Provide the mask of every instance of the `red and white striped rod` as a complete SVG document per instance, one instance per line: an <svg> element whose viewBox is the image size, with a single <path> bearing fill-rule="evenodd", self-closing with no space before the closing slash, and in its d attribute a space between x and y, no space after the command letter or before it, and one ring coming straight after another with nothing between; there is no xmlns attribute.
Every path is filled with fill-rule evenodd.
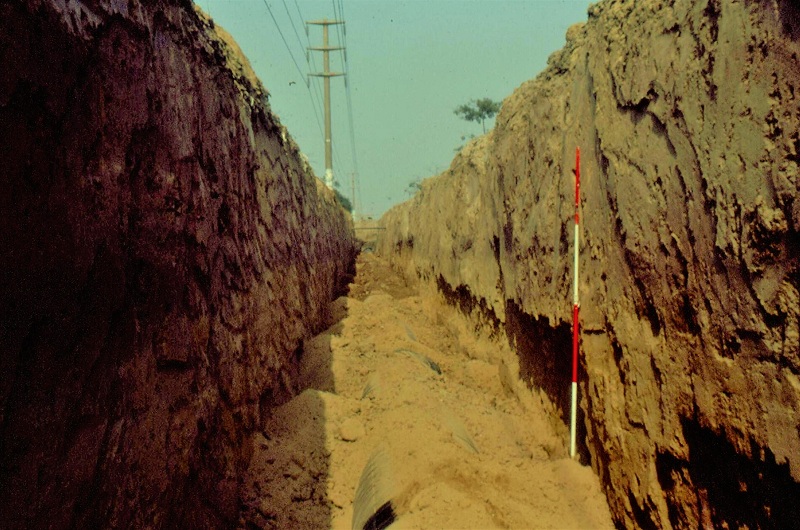
<svg viewBox="0 0 800 530"><path fill-rule="evenodd" d="M574 277L573 300L573 340L571 402L570 435L570 456L574 459L576 452L576 424L577 402L578 361L579 345L579 295L578 291L579 273L579 216L580 194L580 149L576 146L575 179L575 212L574 235Z"/></svg>

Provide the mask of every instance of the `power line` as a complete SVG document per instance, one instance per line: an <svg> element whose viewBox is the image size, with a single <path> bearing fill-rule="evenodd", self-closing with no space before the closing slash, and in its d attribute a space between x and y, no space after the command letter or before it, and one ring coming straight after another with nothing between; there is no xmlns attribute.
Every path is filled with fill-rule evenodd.
<svg viewBox="0 0 800 530"><path fill-rule="evenodd" d="M317 93L318 99L314 99L314 92L311 91L310 86L310 80L309 84L305 84L310 96L315 117L318 127L320 135L324 137L321 121L319 114L319 108L320 104L319 100L319 96Z"/></svg>
<svg viewBox="0 0 800 530"><path fill-rule="evenodd" d="M336 29L340 51L340 56L343 66L346 62L346 53L344 40L342 36L343 27L346 25L343 23L340 28L338 24L335 29ZM337 0L332 0L333 7L334 11L334 19L345 21L343 16L340 8L337 8Z"/></svg>
<svg viewBox="0 0 800 530"><path fill-rule="evenodd" d="M305 52L306 57L307 67L311 70L310 66L313 65L313 71L319 71L316 64L315 56L307 51ZM304 21L305 19L302 14L297 0L294 0L295 5L296 9L301 21ZM314 85L316 93L317 93L318 101L322 101L322 97L321 90L316 82ZM307 45L308 48L312 47L310 39L307 24L305 30ZM300 47L304 47L302 43ZM309 64L309 57L310 61L311 64Z"/></svg>
<svg viewBox="0 0 800 530"><path fill-rule="evenodd" d="M319 116L318 103L314 100L314 96L310 87L310 82L300 67L293 54L287 40L282 32L275 16L266 0L262 0L269 13L282 40L296 68L302 79L306 79L305 85L309 94L316 121L319 129L320 135L324 136L320 118ZM300 41L301 47L302 49L302 41ZM285 0L283 5L286 7ZM294 28L294 24L292 21L292 25ZM294 33L297 33L296 28Z"/></svg>
<svg viewBox="0 0 800 530"><path fill-rule="evenodd" d="M359 174L355 143L354 121L353 117L351 92L347 78L350 73L346 73L345 81L346 83L346 92L348 112L348 117L350 133L351 147L351 154L353 165L354 178L356 182L356 187L361 186L358 182ZM355 195L353 198L355 208Z"/></svg>
<svg viewBox="0 0 800 530"><path fill-rule="evenodd" d="M360 189L359 175L355 135L353 112L352 107L351 80L349 65L347 58L346 49L347 45L346 40L346 25L342 24L342 31L340 34L340 45L343 49L342 58L345 75L345 83L349 128L350 132L351 154L353 165L353 179L354 183L353 188L353 207L357 209L355 188ZM339 17L344 21L344 5L343 0L333 0L338 1ZM336 3L333 7L336 8Z"/></svg>
<svg viewBox="0 0 800 530"><path fill-rule="evenodd" d="M318 109L322 107L323 95L319 84L313 83L315 93L317 98L315 104L315 113L317 113L316 117L320 131L321 136L324 138L324 134L322 130L321 122ZM318 69L316 63L315 57L306 50L305 54L306 58L307 68L311 70L310 66L313 65L313 71L317 73ZM305 29L307 45L310 49L311 45L307 23ZM295 0L295 5L301 21L305 20L302 15L298 2ZM308 84L312 84L307 75ZM309 64L309 59L310 57L311 64Z"/></svg>
<svg viewBox="0 0 800 530"><path fill-rule="evenodd" d="M304 21L305 19L302 14L297 0L294 0L294 3L296 7L299 17L301 21ZM308 32L306 32L307 36L308 39Z"/></svg>
<svg viewBox="0 0 800 530"><path fill-rule="evenodd" d="M319 109L321 106L321 95L317 86L315 84L315 89L314 94L309 90L311 96L312 104L314 108L315 115L321 136L323 133L321 123L319 116ZM291 25L301 50L305 48L294 21L294 19L285 0L282 1ZM296 0L295 1L295 5L300 16L300 21L303 21L302 15ZM305 76L307 88L310 83L307 76ZM308 55L306 52L307 65L308 67ZM317 99L314 101L314 95L316 92Z"/></svg>
<svg viewBox="0 0 800 530"><path fill-rule="evenodd" d="M339 11L343 21L345 20L344 9L344 5L343 0L338 0L339 4ZM347 29L345 24L343 24L341 30L342 28L342 37L345 44L342 46L346 46L346 40ZM346 47L343 55L343 59L346 64L347 58Z"/></svg>
<svg viewBox="0 0 800 530"><path fill-rule="evenodd" d="M322 97L320 85L314 82L314 92L318 98L314 102L317 121L321 135L324 136L318 113L318 108L321 104ZM312 64L315 72L318 71L316 63L315 56L306 52L306 60L309 70ZM304 47L302 40L299 36L285 0L283 0L284 5L293 27L301 47ZM340 156L335 144L332 144L333 157L338 167L342 167ZM301 21L305 20L304 19L297 0L294 0L294 4ZM309 49L311 46L311 42L306 26L306 39Z"/></svg>
<svg viewBox="0 0 800 530"><path fill-rule="evenodd" d="M319 108L321 104L321 99L320 88L316 83L314 92L311 88L311 82L301 69L281 28L267 0L262 0L269 13L282 40L299 74L306 80L305 84L309 94L320 134L324 136L319 115ZM286 0L282 0L284 7L297 40L302 50L304 46L287 3ZM350 126L351 147L354 153L354 139L352 123L352 116L349 89L348 87L348 110ZM338 150L332 145L333 156L336 160L337 166L342 167L341 161ZM340 47L344 44L344 39L341 30L337 27L337 33ZM341 3L337 10L336 0L333 0L334 13L344 12ZM347 68L346 55L340 48L340 54L344 68ZM302 22L303 17L297 0L294 0L296 10ZM306 53L307 66L309 66L309 54ZM311 54L311 59L314 64L316 72L316 62ZM307 40L310 48L310 39L306 30ZM349 86L345 77L345 86ZM356 163L354 157L354 167Z"/></svg>
<svg viewBox="0 0 800 530"><path fill-rule="evenodd" d="M287 5L286 0L283 0L283 4L290 22L299 44L301 51L305 47L300 37L295 24L292 16ZM302 22L302 17L301 20Z"/></svg>
<svg viewBox="0 0 800 530"><path fill-rule="evenodd" d="M350 132L351 150L351 155L353 163L354 178L357 182L359 175L355 136L354 122L350 78L349 66L345 65L345 84L347 104L348 118ZM353 197L354 203L355 201L355 197Z"/></svg>
<svg viewBox="0 0 800 530"><path fill-rule="evenodd" d="M286 48L289 53L292 60L297 69L297 70L301 77L305 77L296 60L290 48L270 7L266 0L262 0L267 9Z"/></svg>

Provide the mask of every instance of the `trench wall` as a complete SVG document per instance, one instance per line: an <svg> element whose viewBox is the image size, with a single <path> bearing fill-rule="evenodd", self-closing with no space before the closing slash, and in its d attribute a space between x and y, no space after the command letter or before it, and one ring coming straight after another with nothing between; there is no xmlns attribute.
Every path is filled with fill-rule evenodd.
<svg viewBox="0 0 800 530"><path fill-rule="evenodd" d="M248 461L249 436L273 406L293 394L298 344L328 324L327 308L351 274L355 251L350 218L318 180L269 106L268 94L231 38L188 1L32 1L0 3L0 139L0 375L0 514L8 527L230 527L236 524L239 507L239 479Z"/></svg>
<svg viewBox="0 0 800 530"><path fill-rule="evenodd" d="M575 147L582 148L581 242L580 247L582 338L580 397L588 460L603 481L615 520L624 527L655 528L716 526L785 527L797 520L800 485L800 348L798 341L800 222L798 163L800 159L800 10L789 1L603 1L589 7L587 22L569 28L565 47L552 55L545 70L505 99L494 130L463 148L445 173L423 182L420 193L383 216L379 251L408 273L442 282L488 308L517 347L523 374L565 411L570 349L568 336L572 317L572 259Z"/></svg>

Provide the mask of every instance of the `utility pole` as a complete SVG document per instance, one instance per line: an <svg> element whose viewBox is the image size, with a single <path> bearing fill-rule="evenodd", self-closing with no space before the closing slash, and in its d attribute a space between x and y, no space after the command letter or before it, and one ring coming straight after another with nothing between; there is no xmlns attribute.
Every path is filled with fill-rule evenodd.
<svg viewBox="0 0 800 530"><path fill-rule="evenodd" d="M329 55L330 51L342 50L342 47L333 47L329 46L329 25L344 24L344 21L330 20L326 18L322 20L308 21L305 24L317 25L321 25L323 29L323 45L320 47L309 47L308 49L312 51L322 51L324 69L322 73L316 72L308 75L315 77L322 77L324 80L324 102L325 136L325 183L329 188L333 188L332 148L331 129L330 77L344 76L344 73L330 71L330 60Z"/></svg>

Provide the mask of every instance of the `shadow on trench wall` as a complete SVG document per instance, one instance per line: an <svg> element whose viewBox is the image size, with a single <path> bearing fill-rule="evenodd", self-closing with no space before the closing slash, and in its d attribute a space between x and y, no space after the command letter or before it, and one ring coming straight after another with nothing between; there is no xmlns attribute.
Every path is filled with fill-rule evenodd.
<svg viewBox="0 0 800 530"><path fill-rule="evenodd" d="M241 498L239 519L240 527L248 529L275 528L332 528L333 514L329 477L331 448L328 444L327 432L330 420L329 397L336 393L331 338L342 333L342 322L348 313L346 299L356 275L356 254L354 253L334 288L333 299L327 306L325 315L320 326L311 331L317 335L300 340L287 364L287 369L283 372L282 385L276 389L268 388L260 398L260 431L252 439L252 451Z"/></svg>
<svg viewBox="0 0 800 530"><path fill-rule="evenodd" d="M464 314L473 318L478 319L481 323L488 324L489 328L496 334L501 327L501 322L483 298L477 300L466 285L460 285L454 288L446 281L442 275L439 275L436 280L437 289L448 304L459 309Z"/></svg>
<svg viewBox="0 0 800 530"><path fill-rule="evenodd" d="M530 386L541 388L560 411L561 418L568 426L570 413L572 364L572 331L570 325L563 323L553 327L546 317L535 318L521 310L519 306L511 300L506 300L506 331L509 342L518 355L520 367L520 377ZM587 466L590 462L590 455L586 442L585 414L579 406L577 412L577 451L581 463Z"/></svg>
<svg viewBox="0 0 800 530"><path fill-rule="evenodd" d="M657 452L656 466L659 482L667 495L670 523L677 528L708 526L716 528L797 528L800 523L800 485L792 479L788 464L779 464L770 450L751 443L752 458L739 454L724 432L716 433L692 419L682 419L682 428L689 450L689 461L679 459L667 452Z"/></svg>
<svg viewBox="0 0 800 530"><path fill-rule="evenodd" d="M570 410L572 364L572 329L567 323L553 327L547 318L534 318L522 311L513 301L507 300L505 311L506 315L505 330L509 342L519 358L520 376L529 387L541 388L558 409L562 420L568 426ZM440 275L436 280L437 288L449 305L456 307L465 314L481 320L497 333L501 331L503 325L483 298L478 301L464 284L454 288ZM579 406L577 414L577 451L581 464L589 465L591 459L586 442L585 414Z"/></svg>
<svg viewBox="0 0 800 530"><path fill-rule="evenodd" d="M292 363L298 370L291 394L273 394L269 392L262 397L261 432L253 437L252 454L241 501L240 524L245 529L278 528L331 528L333 516L329 490L330 448L327 444L326 425L329 420L323 392L335 392L332 368L331 334L326 332L302 343L293 354Z"/></svg>

